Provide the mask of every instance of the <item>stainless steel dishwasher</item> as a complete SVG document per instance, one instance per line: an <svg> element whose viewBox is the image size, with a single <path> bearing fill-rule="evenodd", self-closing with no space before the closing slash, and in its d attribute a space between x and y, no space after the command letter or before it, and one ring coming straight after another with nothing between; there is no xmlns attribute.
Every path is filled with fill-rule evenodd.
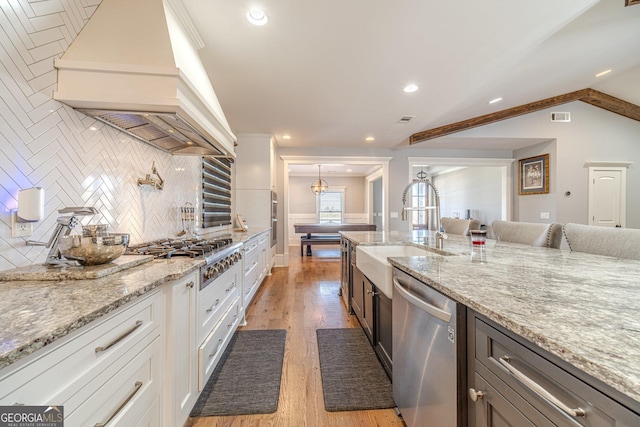
<svg viewBox="0 0 640 427"><path fill-rule="evenodd" d="M461 390L466 390L465 359L464 351L465 337L464 330L465 324L463 307L457 308L457 303L400 270L394 267L393 276L393 363L393 398L407 426L459 427L466 423L466 404Z"/></svg>

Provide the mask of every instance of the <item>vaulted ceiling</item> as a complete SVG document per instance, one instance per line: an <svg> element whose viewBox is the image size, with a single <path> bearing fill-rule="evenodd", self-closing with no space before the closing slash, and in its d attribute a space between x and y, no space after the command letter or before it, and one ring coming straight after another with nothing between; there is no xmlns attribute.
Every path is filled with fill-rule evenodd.
<svg viewBox="0 0 640 427"><path fill-rule="evenodd" d="M625 0L538 0L534 2L495 0L475 1L405 0L401 1L329 0L318 2L291 0L183 0L206 46L199 52L230 124L235 133L252 132L274 133L280 147L407 147L412 135L504 111L589 88L634 105L640 105L640 12L640 6L625 6ZM258 4L270 17L266 26L253 26L246 19L247 11ZM415 93L405 93L402 88L412 82L420 87ZM401 116L416 116L407 123L399 123ZM613 71L598 78L596 74L609 69ZM488 104L494 98L502 98L502 102ZM413 138L418 148L423 138ZM376 139L370 143L365 140L368 135Z"/></svg>

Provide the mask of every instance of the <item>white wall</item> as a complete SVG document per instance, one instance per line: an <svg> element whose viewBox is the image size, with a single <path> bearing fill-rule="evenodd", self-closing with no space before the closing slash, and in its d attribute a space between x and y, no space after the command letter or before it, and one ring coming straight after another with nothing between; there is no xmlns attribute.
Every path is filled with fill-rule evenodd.
<svg viewBox="0 0 640 427"><path fill-rule="evenodd" d="M460 218L464 218L466 209L470 209L472 218L480 220L481 224L489 226L494 220L501 219L502 179L502 173L501 168L493 167L468 167L452 172L435 176L432 180L439 192L441 205L441 216L446 217L453 217L457 211Z"/></svg>
<svg viewBox="0 0 640 427"><path fill-rule="evenodd" d="M310 187L313 181L317 180L317 177L297 176L290 176L289 181L289 212L295 214L316 214L316 196L311 192ZM341 187L345 187L345 214L357 213L357 214L366 212L365 199L366 183L364 177L333 177L321 176L329 185L330 190L332 186Z"/></svg>
<svg viewBox="0 0 640 427"><path fill-rule="evenodd" d="M2 9L0 23L0 38L6 41L0 51L0 270L43 262L49 250L45 248L24 245L27 239L47 241L56 226L57 210L66 206L96 206L102 214L98 217L85 219L109 224L111 231L130 233L132 243L170 237L179 231L176 210L178 206L188 202L198 206L200 182L200 157L175 157L103 125L53 100L52 93L56 86L57 75L52 60L61 55L99 4L100 0L52 0L43 7L31 7L31 2L17 1ZM45 219L35 225L33 237L12 239L10 231L10 210L17 208L17 191L37 185L45 189ZM152 161L165 182L163 191L137 186L137 179L151 173Z"/></svg>
<svg viewBox="0 0 640 427"><path fill-rule="evenodd" d="M627 228L640 228L640 199L637 195L637 190L640 186L640 123L582 102L577 101L568 104L500 122L460 133L459 137L472 136L479 136L533 138L543 138L556 141L554 154L554 143L544 144L516 152L517 158L529 157L549 152L551 166L550 193L547 197L527 196L517 196L517 187L514 196L514 205L519 206L519 219L529 218L527 212L531 212L534 216L541 211L550 211L551 218L560 223L570 222L587 224L588 200L588 170L584 163L591 161L630 161L635 163L627 171ZM571 113L571 123L551 123L549 117L551 111L567 111ZM571 191L571 197L564 196L566 191ZM553 210L555 201L555 215Z"/></svg>

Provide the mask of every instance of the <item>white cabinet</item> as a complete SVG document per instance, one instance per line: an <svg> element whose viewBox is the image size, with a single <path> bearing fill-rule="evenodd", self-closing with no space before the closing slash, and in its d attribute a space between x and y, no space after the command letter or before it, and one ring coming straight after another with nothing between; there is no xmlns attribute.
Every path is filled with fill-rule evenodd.
<svg viewBox="0 0 640 427"><path fill-rule="evenodd" d="M272 228L272 196L271 191L275 189L276 183L275 152L276 147L272 134L238 134L237 157L235 163L235 212L245 218L249 227ZM275 255L275 248L271 249L270 241L268 241L266 254L269 258L269 262L272 266ZM266 234L268 240L271 234Z"/></svg>
<svg viewBox="0 0 640 427"><path fill-rule="evenodd" d="M241 293L240 289L242 270L242 262L237 262L232 265L222 274L198 293L198 341L197 362L198 392L203 389L230 341L241 320Z"/></svg>
<svg viewBox="0 0 640 427"><path fill-rule="evenodd" d="M270 270L272 266L272 254L270 244L270 233L266 231L247 240L243 243L243 278L242 309L245 311L265 277L270 274Z"/></svg>
<svg viewBox="0 0 640 427"><path fill-rule="evenodd" d="M167 336L165 342L166 353L165 402L165 426L181 426L186 420L198 396L197 389L197 376L196 351L198 344L196 340L196 300L198 285L198 279L197 272L194 272L164 287L167 297Z"/></svg>
<svg viewBox="0 0 640 427"><path fill-rule="evenodd" d="M235 166L236 170L235 185L237 189L257 189L270 190L274 188L276 184L275 175L275 140L271 134L262 134L253 133L249 134L238 134Z"/></svg>
<svg viewBox="0 0 640 427"><path fill-rule="evenodd" d="M164 316L163 294L159 291L154 291L83 327L37 352L3 369L0 373L0 404L61 405L65 407L65 426L83 426L109 422L110 426L159 425L162 419L160 402L163 384L163 368L164 354L162 345Z"/></svg>

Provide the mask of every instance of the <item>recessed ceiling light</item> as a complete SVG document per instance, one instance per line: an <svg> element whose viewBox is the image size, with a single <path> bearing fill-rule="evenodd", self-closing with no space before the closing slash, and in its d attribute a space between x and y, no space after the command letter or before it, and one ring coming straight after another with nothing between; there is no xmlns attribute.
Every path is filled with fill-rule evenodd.
<svg viewBox="0 0 640 427"><path fill-rule="evenodd" d="M495 98L489 101L488 104L492 104L502 101L503 98L501 97L497 97L499 98Z"/></svg>
<svg viewBox="0 0 640 427"><path fill-rule="evenodd" d="M366 137L365 140L368 141L374 141L375 139L374 137L370 136L368 137Z"/></svg>
<svg viewBox="0 0 640 427"><path fill-rule="evenodd" d="M613 71L611 70L613 69L609 69L604 71L603 71L595 75L595 77L600 77L605 75Z"/></svg>
<svg viewBox="0 0 640 427"><path fill-rule="evenodd" d="M91 126L89 129L93 131L96 131L98 128L94 126Z"/></svg>
<svg viewBox="0 0 640 427"><path fill-rule="evenodd" d="M260 26L265 25L268 21L268 17L265 11L261 9L257 8L252 8L247 14L247 18L253 25Z"/></svg>
<svg viewBox="0 0 640 427"><path fill-rule="evenodd" d="M416 91L420 88L415 84L409 84L403 88L404 92L409 93L411 93Z"/></svg>
<svg viewBox="0 0 640 427"><path fill-rule="evenodd" d="M345 171L349 172L352 172L352 169L348 169Z"/></svg>
<svg viewBox="0 0 640 427"><path fill-rule="evenodd" d="M283 135L282 138L286 140L290 140L291 138L291 136L287 134Z"/></svg>

